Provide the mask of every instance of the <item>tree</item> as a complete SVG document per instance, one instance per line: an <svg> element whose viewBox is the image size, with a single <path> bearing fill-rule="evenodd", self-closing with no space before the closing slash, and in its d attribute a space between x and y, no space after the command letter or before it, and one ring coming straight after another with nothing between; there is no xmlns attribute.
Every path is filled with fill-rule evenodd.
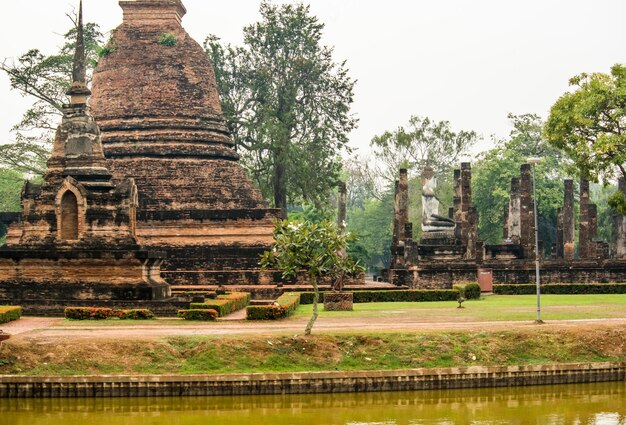
<svg viewBox="0 0 626 425"><path fill-rule="evenodd" d="M319 296L318 279L323 276L339 279L346 274L354 274L363 270L359 265L344 254L346 250L348 242L353 238L349 233L341 232L335 224L329 221L318 223L290 221L285 220L277 222L274 232L274 241L271 246L271 250L264 252L261 258L261 265L263 269L274 268L282 271L283 277L296 277L300 271L304 271L307 275L314 290L313 314L305 329L305 335L310 335L313 326L318 316L318 300Z"/></svg>
<svg viewBox="0 0 626 425"><path fill-rule="evenodd" d="M573 160L582 175L588 176L591 180L609 182L619 176L626 179L626 66L617 64L612 67L610 75L601 73L581 74L570 79L570 85L576 87L576 91L564 93L551 108L550 115L545 126L544 133L549 143L567 153ZM611 198L612 206L617 207L626 214L626 199L619 194Z"/></svg>
<svg viewBox="0 0 626 425"><path fill-rule="evenodd" d="M376 156L385 166L379 171L389 181L395 181L400 168L420 170L426 165L431 166L437 174L443 175L460 162L461 158L469 153L469 150L477 140L477 134L473 131L461 131L457 133L453 132L448 121L436 122L427 117L411 116L407 127L400 127L392 133L388 131L379 136L375 136L370 144Z"/></svg>
<svg viewBox="0 0 626 425"><path fill-rule="evenodd" d="M310 7L302 4L275 5L265 0L260 5L261 21L244 28L244 47L236 47L221 44L215 36L206 39L205 47L213 62L224 111L236 144L244 163L267 197L272 198L274 206L286 212L288 201L304 200L319 205L327 200L327 193L337 184L340 167L339 152L347 150L348 133L356 127L356 120L350 113L355 82L349 77L345 62L333 63L333 49L320 44L324 26L310 12Z"/></svg>
<svg viewBox="0 0 626 425"><path fill-rule="evenodd" d="M549 248L554 240L556 216L556 210L563 205L563 179L572 175L568 166L569 162L559 150L549 145L542 136L543 123L539 116L533 114L509 115L514 127L508 139L496 140L496 147L484 153L474 165L472 182L473 192L473 201L479 212L479 236L488 243L497 244L502 242L504 208L509 203L511 178L519 176L521 165L527 162L528 157L542 157L541 161L536 167L539 229L540 239L544 241L544 247Z"/></svg>
<svg viewBox="0 0 626 425"><path fill-rule="evenodd" d="M76 18L69 15L75 25L64 35L65 43L57 54L47 56L37 49L31 49L14 61L6 59L0 64L0 70L4 71L9 78L12 89L35 99L32 105L24 114L21 121L12 128L16 138L13 143L0 145L0 165L31 175L42 175L46 169L46 161L49 156L56 128L62 115L62 104L66 102L66 93L71 83L72 65L76 39ZM85 41L89 76L97 62L99 45L102 36L97 25L88 22L85 27Z"/></svg>

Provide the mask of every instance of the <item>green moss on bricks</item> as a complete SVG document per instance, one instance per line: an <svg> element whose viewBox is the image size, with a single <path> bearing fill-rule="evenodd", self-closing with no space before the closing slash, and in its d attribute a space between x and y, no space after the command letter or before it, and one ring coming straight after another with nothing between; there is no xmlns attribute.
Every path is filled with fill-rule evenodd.
<svg viewBox="0 0 626 425"><path fill-rule="evenodd" d="M160 35L159 40L159 44L169 47L174 47L178 43L178 39L177 38L174 34L168 33L164 33Z"/></svg>

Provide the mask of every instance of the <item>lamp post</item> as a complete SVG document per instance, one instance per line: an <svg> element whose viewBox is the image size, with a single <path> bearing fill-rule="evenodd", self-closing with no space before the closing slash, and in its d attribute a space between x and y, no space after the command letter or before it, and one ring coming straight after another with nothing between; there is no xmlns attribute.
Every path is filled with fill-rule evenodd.
<svg viewBox="0 0 626 425"><path fill-rule="evenodd" d="M537 314L536 323L540 324L544 322L541 319L541 307L540 296L541 292L540 287L540 275L539 252L538 225L537 205L536 188L536 176L535 169L536 164L540 162L542 158L536 157L528 158L527 162L532 165L533 175L533 201L534 215L535 237L535 266L536 284L537 306Z"/></svg>

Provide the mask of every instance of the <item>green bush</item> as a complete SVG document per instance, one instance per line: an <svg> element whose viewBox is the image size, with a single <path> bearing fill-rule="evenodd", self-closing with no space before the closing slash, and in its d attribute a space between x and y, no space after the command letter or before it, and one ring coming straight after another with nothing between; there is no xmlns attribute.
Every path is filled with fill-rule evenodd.
<svg viewBox="0 0 626 425"><path fill-rule="evenodd" d="M250 300L250 293L238 293L235 292L223 295L219 295L214 299L212 299L203 303L190 303L190 309L211 309L217 311L219 317L222 317L244 308L247 306Z"/></svg>
<svg viewBox="0 0 626 425"><path fill-rule="evenodd" d="M541 285L541 294L564 294L568 295L579 294L626 294L626 284L549 284ZM493 286L493 293L500 295L529 295L536 294L536 284L499 284Z"/></svg>
<svg viewBox="0 0 626 425"><path fill-rule="evenodd" d="M285 318L292 314L300 304L300 294L291 292L292 293L286 293L280 296L273 305L257 306L248 306L246 310L246 318L249 320L276 320Z"/></svg>
<svg viewBox="0 0 626 425"><path fill-rule="evenodd" d="M116 311L111 308L80 307L67 307L64 311L65 318L73 320L104 320L116 316Z"/></svg>
<svg viewBox="0 0 626 425"><path fill-rule="evenodd" d="M458 297L458 290L384 290L380 291L353 291L353 303L383 302L417 302L440 301L455 301ZM312 304L314 294L310 292L303 292L300 296L300 304ZM324 294L320 293L320 302Z"/></svg>
<svg viewBox="0 0 626 425"><path fill-rule="evenodd" d="M174 47L177 43L178 41L177 37L173 34L169 33L162 33L159 39L159 44L170 47Z"/></svg>
<svg viewBox="0 0 626 425"><path fill-rule="evenodd" d="M154 315L152 311L148 309L132 309L128 310L117 310L116 313L118 317L122 320L147 320L154 319Z"/></svg>
<svg viewBox="0 0 626 425"><path fill-rule="evenodd" d="M0 324L9 322L10 321L18 320L22 314L22 307L18 306L0 306Z"/></svg>
<svg viewBox="0 0 626 425"><path fill-rule="evenodd" d="M189 309L187 310L178 310L178 317L179 317L185 320L206 321L212 321L216 320L218 316L218 312L213 309Z"/></svg>
<svg viewBox="0 0 626 425"><path fill-rule="evenodd" d="M481 295L481 289L479 284L477 283L470 283L465 285L463 289L464 295L465 298L469 300L472 299L480 299Z"/></svg>

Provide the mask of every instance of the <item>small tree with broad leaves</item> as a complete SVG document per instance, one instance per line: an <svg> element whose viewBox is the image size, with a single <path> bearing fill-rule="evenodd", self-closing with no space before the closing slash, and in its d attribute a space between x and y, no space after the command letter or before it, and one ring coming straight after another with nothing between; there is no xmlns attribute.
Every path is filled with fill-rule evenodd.
<svg viewBox="0 0 626 425"><path fill-rule="evenodd" d="M262 254L260 264L263 269L280 269L284 278L295 278L299 272L306 272L314 291L313 314L306 327L305 335L310 335L313 326L318 316L318 300L319 296L318 279L323 276L327 276L333 279L340 279L345 275L358 273L364 270L361 266L345 254L348 242L354 238L351 234L342 232L335 223L328 221L317 223L284 220L277 222L274 232L274 240L270 250Z"/></svg>

